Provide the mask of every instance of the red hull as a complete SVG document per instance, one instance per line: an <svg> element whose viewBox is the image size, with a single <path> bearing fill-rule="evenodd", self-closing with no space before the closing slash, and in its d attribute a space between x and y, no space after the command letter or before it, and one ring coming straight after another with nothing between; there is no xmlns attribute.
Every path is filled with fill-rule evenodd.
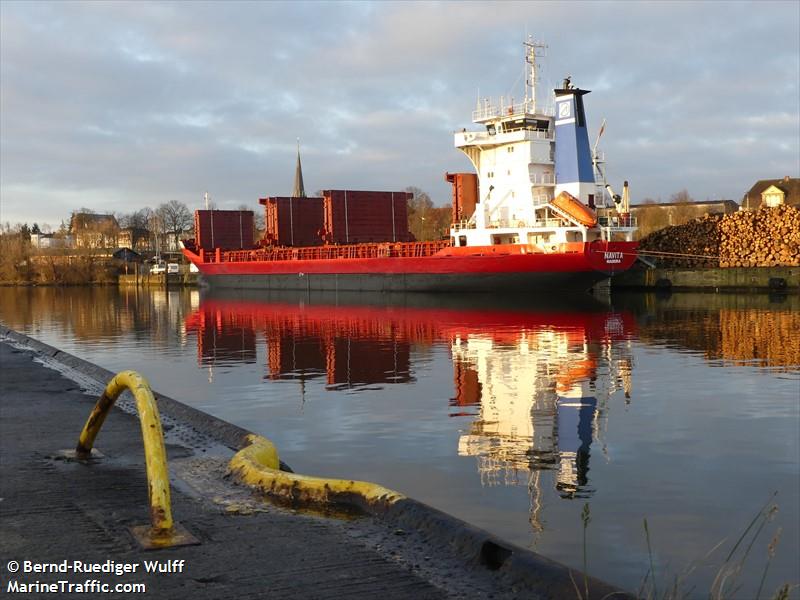
<svg viewBox="0 0 800 600"><path fill-rule="evenodd" d="M636 255L636 242L598 242L565 244L562 252L544 253L532 247L517 245L455 248L446 247L428 256L372 256L360 258L302 258L274 260L259 260L259 252L197 253L185 248L183 253L197 266L210 286L275 289L364 290L397 291L509 291L534 289L544 292L559 289L589 288L596 282L628 269L634 262Z"/></svg>

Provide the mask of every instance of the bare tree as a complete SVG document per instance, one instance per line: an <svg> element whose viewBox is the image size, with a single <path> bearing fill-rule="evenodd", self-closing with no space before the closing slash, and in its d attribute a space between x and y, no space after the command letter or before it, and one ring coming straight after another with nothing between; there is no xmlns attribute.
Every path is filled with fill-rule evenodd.
<svg viewBox="0 0 800 600"><path fill-rule="evenodd" d="M263 232L265 228L265 211L253 211L251 208L244 204L238 206L237 210L244 211L250 211L254 213L254 226L256 237L258 234L258 232Z"/></svg>
<svg viewBox="0 0 800 600"><path fill-rule="evenodd" d="M686 189L680 191L671 195L670 202L677 203L690 203L695 202L693 198Z"/></svg>
<svg viewBox="0 0 800 600"><path fill-rule="evenodd" d="M670 202L676 203L670 214L670 225L677 225L685 223L692 219L701 215L702 211L696 206L694 198L690 195L686 189L684 189L670 196Z"/></svg>
<svg viewBox="0 0 800 600"><path fill-rule="evenodd" d="M415 186L410 186L402 190L412 194L412 198L408 202L409 212L413 211L419 213L429 210L434 206L430 197L426 192Z"/></svg>
<svg viewBox="0 0 800 600"><path fill-rule="evenodd" d="M174 200L168 202L158 206L156 212L163 225L165 233L172 233L175 237L175 244L177 247L179 238L181 233L192 224L193 220L192 214L184 203Z"/></svg>
<svg viewBox="0 0 800 600"><path fill-rule="evenodd" d="M16 224L13 228L7 221L0 231L0 281L17 283L31 281L32 273L31 255L32 251L29 239L29 231L27 225Z"/></svg>
<svg viewBox="0 0 800 600"><path fill-rule="evenodd" d="M161 246L166 228L162 219L158 211L150 210L147 217L147 228L151 236L151 246L154 252L160 253L162 249Z"/></svg>
<svg viewBox="0 0 800 600"><path fill-rule="evenodd" d="M137 229L147 229L149 224L149 220L152 209L148 208L144 208L134 212L121 215L118 220L121 227L126 227Z"/></svg>
<svg viewBox="0 0 800 600"><path fill-rule="evenodd" d="M428 221L430 220L433 203L429 195L418 187L412 186L408 186L403 191L413 194L407 203L408 211L408 228L417 240L422 240L429 239L430 235L433 230L431 225Z"/></svg>
<svg viewBox="0 0 800 600"><path fill-rule="evenodd" d="M132 248L136 250L142 240L146 241L152 233L149 229L151 224L151 219L153 211L148 207L136 211L118 216L118 220L121 227L130 229L130 243Z"/></svg>

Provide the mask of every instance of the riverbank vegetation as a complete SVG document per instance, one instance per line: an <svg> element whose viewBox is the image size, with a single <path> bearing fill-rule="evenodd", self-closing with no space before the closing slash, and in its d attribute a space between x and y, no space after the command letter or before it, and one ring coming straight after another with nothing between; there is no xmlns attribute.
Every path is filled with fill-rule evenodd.
<svg viewBox="0 0 800 600"><path fill-rule="evenodd" d="M38 250L32 246L29 234L21 227L12 228L6 225L0 233L0 285L61 285L106 284L115 282L122 267L121 263L104 251L90 248Z"/></svg>

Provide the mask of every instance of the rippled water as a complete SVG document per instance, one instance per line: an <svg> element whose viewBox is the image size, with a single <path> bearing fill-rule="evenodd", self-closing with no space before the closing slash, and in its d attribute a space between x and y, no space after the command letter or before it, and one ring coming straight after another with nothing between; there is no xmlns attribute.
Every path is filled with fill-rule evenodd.
<svg viewBox="0 0 800 600"><path fill-rule="evenodd" d="M767 545L780 527L781 535L765 586L767 597L781 582L798 583L800 500L800 307L797 296L637 295L615 297L612 306L589 299L504 300L415 296L313 295L271 297L235 294L203 297L195 290L118 290L114 288L0 288L0 319L7 325L112 370L137 369L147 376L155 389L274 440L284 460L300 473L377 481L465 519L514 542L581 569L583 548L581 512L588 503L592 517L586 534L590 573L635 591L650 566L643 521L647 517L658 583L695 567L684 589L697 586L690 596L705 597L727 551L775 490L779 511L753 547L736 598L753 598L768 555ZM722 539L728 540L709 560L702 557Z"/></svg>

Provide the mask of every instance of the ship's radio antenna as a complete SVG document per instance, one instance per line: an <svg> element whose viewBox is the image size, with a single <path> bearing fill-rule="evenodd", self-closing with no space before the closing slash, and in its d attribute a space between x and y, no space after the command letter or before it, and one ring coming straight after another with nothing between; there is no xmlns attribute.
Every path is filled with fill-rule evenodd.
<svg viewBox="0 0 800 600"><path fill-rule="evenodd" d="M603 194L607 187L606 175L601 166L604 162L598 151L598 145L606 127L606 121L605 117L602 121L601 125L592 149L592 162L595 172L595 176L599 176L602 181L603 192L601 192L600 197L603 197ZM613 196L613 192L609 192ZM603 204L605 204L605 200L603 200Z"/></svg>
<svg viewBox="0 0 800 600"><path fill-rule="evenodd" d="M525 105L527 113L536 113L536 87L538 80L538 70L539 66L536 59L544 57L547 47L544 43L535 41L530 34L524 44L526 48L526 62L528 66L528 76L526 80L525 93Z"/></svg>

